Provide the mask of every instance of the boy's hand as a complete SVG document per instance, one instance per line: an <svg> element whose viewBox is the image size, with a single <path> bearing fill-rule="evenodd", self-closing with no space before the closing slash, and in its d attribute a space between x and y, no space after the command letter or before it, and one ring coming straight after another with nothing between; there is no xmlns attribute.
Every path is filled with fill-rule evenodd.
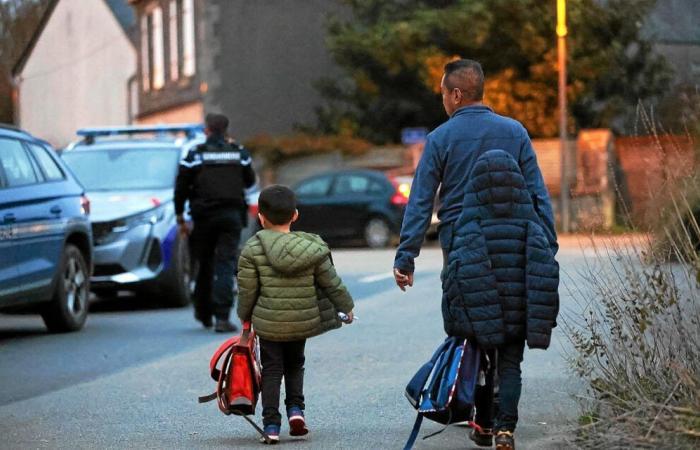
<svg viewBox="0 0 700 450"><path fill-rule="evenodd" d="M405 273L398 269L399 268L394 268L394 275L397 286L403 291L406 291L406 286L412 287L413 285L414 277L413 273Z"/></svg>
<svg viewBox="0 0 700 450"><path fill-rule="evenodd" d="M347 314L339 311L338 316L342 323L347 324L351 324L355 319L353 312L352 311L348 313Z"/></svg>

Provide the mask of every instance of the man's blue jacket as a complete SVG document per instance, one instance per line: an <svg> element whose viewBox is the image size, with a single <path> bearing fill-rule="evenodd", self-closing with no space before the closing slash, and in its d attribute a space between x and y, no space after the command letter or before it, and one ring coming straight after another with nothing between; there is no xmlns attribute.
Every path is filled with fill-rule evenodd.
<svg viewBox="0 0 700 450"><path fill-rule="evenodd" d="M438 216L440 220L439 235L442 248L449 248L452 238L452 226L461 213L465 189L474 163L484 152L495 149L505 150L516 160L524 177L536 211L541 220L553 255L558 249L554 220L550 199L529 137L524 127L517 121L494 113L490 108L482 105L462 107L454 113L451 118L428 135L422 157L417 168L404 218L394 267L406 272L414 272L414 260L418 255L432 215L435 195L440 186Z"/></svg>

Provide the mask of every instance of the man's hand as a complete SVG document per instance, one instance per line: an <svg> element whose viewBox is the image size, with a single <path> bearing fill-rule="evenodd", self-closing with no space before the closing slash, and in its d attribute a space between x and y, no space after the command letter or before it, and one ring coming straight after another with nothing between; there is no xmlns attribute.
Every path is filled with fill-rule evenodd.
<svg viewBox="0 0 700 450"><path fill-rule="evenodd" d="M414 279L414 273L405 273L398 269L399 268L394 268L394 275L397 286L403 291L406 291L406 286L412 287Z"/></svg>
<svg viewBox="0 0 700 450"><path fill-rule="evenodd" d="M179 233L184 236L189 236L190 232L190 230L187 224L182 215L178 215L176 221L177 219Z"/></svg>

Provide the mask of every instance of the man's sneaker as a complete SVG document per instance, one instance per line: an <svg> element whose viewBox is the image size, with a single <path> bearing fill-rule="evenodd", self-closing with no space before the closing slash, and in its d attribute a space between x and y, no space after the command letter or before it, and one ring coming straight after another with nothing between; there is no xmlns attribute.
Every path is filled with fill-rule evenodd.
<svg viewBox="0 0 700 450"><path fill-rule="evenodd" d="M495 440L496 450L515 450L515 448L513 432L505 430L500 430L496 435Z"/></svg>
<svg viewBox="0 0 700 450"><path fill-rule="evenodd" d="M307 435L309 431L306 426L304 414L302 410L298 407L290 407L287 411L290 429L290 436L302 436Z"/></svg>
<svg viewBox="0 0 700 450"><path fill-rule="evenodd" d="M267 441L264 437L259 438L261 442L266 444L273 445L279 443L280 426L272 424L264 426L264 433L267 435L268 439Z"/></svg>
<svg viewBox="0 0 700 450"><path fill-rule="evenodd" d="M214 327L215 332L236 332L239 328L228 320L216 319L215 328Z"/></svg>
<svg viewBox="0 0 700 450"><path fill-rule="evenodd" d="M200 322L204 327L205 328L210 328L214 325L213 324L212 316L201 313L200 313L196 311L194 315L196 320Z"/></svg>
<svg viewBox="0 0 700 450"><path fill-rule="evenodd" d="M491 429L483 429L481 433L478 429L472 429L469 435L469 437L476 445L484 447L491 447L493 444L493 434Z"/></svg>

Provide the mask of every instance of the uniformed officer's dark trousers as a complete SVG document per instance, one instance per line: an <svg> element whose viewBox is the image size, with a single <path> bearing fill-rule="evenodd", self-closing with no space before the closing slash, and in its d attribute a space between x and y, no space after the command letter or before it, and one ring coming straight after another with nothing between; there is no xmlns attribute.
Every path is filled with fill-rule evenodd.
<svg viewBox="0 0 700 450"><path fill-rule="evenodd" d="M199 267L194 295L194 305L198 318L209 318L213 315L218 319L228 319L234 300L234 279L236 275L238 250L242 226L241 221L241 213L236 210L229 210L215 213L209 216L195 219L191 240L192 250Z"/></svg>

